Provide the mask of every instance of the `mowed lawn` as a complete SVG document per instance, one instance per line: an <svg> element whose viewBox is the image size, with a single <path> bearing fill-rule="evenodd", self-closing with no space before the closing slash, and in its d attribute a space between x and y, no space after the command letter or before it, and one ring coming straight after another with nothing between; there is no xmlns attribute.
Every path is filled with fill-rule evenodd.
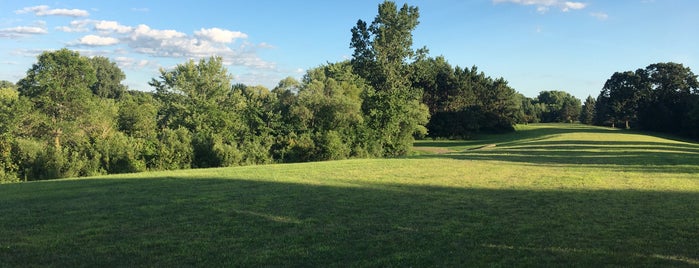
<svg viewBox="0 0 699 268"><path fill-rule="evenodd" d="M417 141L415 155L404 159L373 159L145 173L0 185L0 267L56 266L61 267L174 267L191 266L374 267L573 266L690 267L699 265L699 145L670 138L607 128L563 124L521 125L516 133L487 136L475 141Z"/></svg>

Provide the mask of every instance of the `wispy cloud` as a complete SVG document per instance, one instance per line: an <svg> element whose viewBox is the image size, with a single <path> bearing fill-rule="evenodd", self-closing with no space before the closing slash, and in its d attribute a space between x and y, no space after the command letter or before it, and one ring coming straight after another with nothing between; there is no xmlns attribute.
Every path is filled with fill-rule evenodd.
<svg viewBox="0 0 699 268"><path fill-rule="evenodd" d="M32 35L47 34L48 32L45 27L31 26L18 26L16 27L0 29L0 37L13 38L17 38L24 37Z"/></svg>
<svg viewBox="0 0 699 268"><path fill-rule="evenodd" d="M60 31L69 32L87 32L92 31L96 34L86 35L67 45L76 47L87 46L114 46L118 48L128 50L127 54L131 53L157 57L174 58L201 58L215 55L223 57L225 64L232 66L242 66L265 70L272 70L276 69L276 64L261 59L258 55L258 49L269 49L274 47L264 42L256 45L247 42L243 42L237 45L233 45L238 39L247 39L248 35L242 32L218 28L202 28L189 34L169 29L156 29L144 24L133 26L123 25L116 21L98 20L74 20L67 26L57 27ZM122 60L122 65L131 67L139 65Z"/></svg>
<svg viewBox="0 0 699 268"><path fill-rule="evenodd" d="M594 12L589 14L593 17L594 17L599 20L607 20L609 17L609 15L603 12Z"/></svg>
<svg viewBox="0 0 699 268"><path fill-rule="evenodd" d="M142 7L140 8L131 8L131 11L138 12L148 12L151 10L148 8Z"/></svg>
<svg viewBox="0 0 699 268"><path fill-rule="evenodd" d="M90 20L86 19L84 20L75 20L71 21L69 26L59 26L54 29L64 32L87 32L91 29L88 27L94 23L94 20Z"/></svg>
<svg viewBox="0 0 699 268"><path fill-rule="evenodd" d="M148 66L152 66L155 65L154 62L147 60L143 59L139 60L134 58L122 56L120 56L113 59L118 65L120 68L129 69L141 69Z"/></svg>
<svg viewBox="0 0 699 268"><path fill-rule="evenodd" d="M26 7L22 9L14 11L16 14L20 14L33 13L37 16L59 16L80 17L84 17L89 16L89 12L85 10L77 9L52 9L46 5L39 5L41 6Z"/></svg>
<svg viewBox="0 0 699 268"><path fill-rule="evenodd" d="M548 12L552 8L559 9L564 12L567 12L571 10L580 10L586 8L587 4L582 2L578 2L555 0L492 0L494 4L505 3L510 3L528 6L535 6L537 11L540 13L544 13Z"/></svg>

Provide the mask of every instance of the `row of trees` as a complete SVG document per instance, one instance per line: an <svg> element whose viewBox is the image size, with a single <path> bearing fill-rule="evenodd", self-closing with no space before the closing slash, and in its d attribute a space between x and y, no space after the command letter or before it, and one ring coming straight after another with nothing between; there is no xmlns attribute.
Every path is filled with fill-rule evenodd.
<svg viewBox="0 0 699 268"><path fill-rule="evenodd" d="M576 122L580 119L582 122L583 108L579 99L566 92L557 90L551 91L541 91L538 96L532 99L522 96L522 106L519 123L571 123Z"/></svg>
<svg viewBox="0 0 699 268"><path fill-rule="evenodd" d="M582 105L580 100L563 91L542 91L536 98L528 98L518 93L501 78L492 78L473 68L452 67L443 57L428 58L426 48L413 50L411 31L418 25L418 8L406 5L399 7L388 1L379 5L379 13L370 24L360 19L352 30L350 46L354 52L351 60L323 65L308 71L301 81L286 77L273 89L232 83L233 79L219 57L185 62L170 70L163 70L150 83L154 90L147 92L129 90L121 84L125 76L115 63L104 57L89 58L67 49L42 53L23 79L16 83L0 82L0 181L32 180L152 170L213 167L283 162L293 162L375 157L393 157L407 154L415 137L450 138L468 138L477 133L512 131L515 123L580 121L585 123L638 125L648 129L677 131L696 136L699 114L696 78L689 69L677 64L657 64L636 72L616 73L607 83L597 99L590 97Z"/></svg>
<svg viewBox="0 0 699 268"><path fill-rule="evenodd" d="M427 125L434 131L433 136L456 137L483 130L496 131L511 130L518 117L520 97L503 79L493 79L473 69L452 68L443 58L428 58L426 49L412 50L412 31L418 24L418 8L406 5L399 7L388 1L379 5L379 13L371 23L360 20L352 30L351 47L354 51L352 60L328 64L309 70L301 82L291 78L284 79L273 89L232 83L232 78L218 57L182 63L171 70L164 70L150 82L153 92L131 91L121 84L125 76L115 63L104 57L89 58L67 49L43 52L19 83L2 82L0 89L0 181L32 180L151 170L212 167L280 162L316 161L357 157L393 157L408 154L414 138L427 135ZM465 120L436 123L451 113ZM465 129L464 133L449 131L449 127Z"/></svg>
<svg viewBox="0 0 699 268"><path fill-rule="evenodd" d="M594 105L594 124L614 126L622 125L626 128L636 128L648 130L665 132L699 138L699 83L696 76L689 68L677 63L653 63L645 68L634 71L616 72L608 79L596 100L588 100L590 105Z"/></svg>

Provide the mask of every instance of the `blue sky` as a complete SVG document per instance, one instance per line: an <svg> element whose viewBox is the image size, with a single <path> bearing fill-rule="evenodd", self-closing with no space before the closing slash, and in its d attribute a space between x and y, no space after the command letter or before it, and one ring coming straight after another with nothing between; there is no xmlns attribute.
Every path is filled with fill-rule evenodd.
<svg viewBox="0 0 699 268"><path fill-rule="evenodd" d="M223 57L236 82L271 87L286 76L300 78L306 70L325 63L346 60L352 52L349 47L350 30L359 18L370 22L376 14L379 1L285 1L267 0L245 1L147 1L74 1L70 0L44 1L0 1L0 80L18 81L31 66L42 51L67 47L88 56L100 55L108 57L117 63L127 75L126 83L131 89L152 90L146 83L158 75L158 68L170 68L187 60L216 55ZM420 8L420 24L413 33L415 47L428 46L431 56L444 56L451 64L466 67L477 66L479 70L493 77L504 77L515 89L531 98L543 90L565 90L580 98L598 94L604 83L615 71L635 70L657 62L679 62L699 73L699 1L690 0L432 0L428 1L406 1Z"/></svg>

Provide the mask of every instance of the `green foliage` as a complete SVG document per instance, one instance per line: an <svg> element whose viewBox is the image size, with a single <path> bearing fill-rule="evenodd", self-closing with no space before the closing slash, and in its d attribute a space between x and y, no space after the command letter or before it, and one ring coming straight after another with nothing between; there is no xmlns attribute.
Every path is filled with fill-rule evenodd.
<svg viewBox="0 0 699 268"><path fill-rule="evenodd" d="M117 121L118 129L128 135L133 137L144 138L151 138L157 136L157 119L158 111L160 106L151 94L138 92L130 92L122 97L118 103L118 114Z"/></svg>
<svg viewBox="0 0 699 268"><path fill-rule="evenodd" d="M282 133L283 147L277 150L283 156L282 160L295 162L300 161L342 159L359 155L364 150L359 135L365 128L364 116L361 109L363 101L362 94L371 87L360 77L352 72L351 65L347 62L330 64L309 70L298 88L298 95L293 99L284 96L282 91L276 91L288 101L293 101L293 105L289 106L287 111L283 111L286 122L293 124L294 128Z"/></svg>
<svg viewBox="0 0 699 268"><path fill-rule="evenodd" d="M596 111L596 99L591 96L588 96L585 101L582 107L582 109L580 115L580 122L584 124L592 125L594 122Z"/></svg>
<svg viewBox="0 0 699 268"><path fill-rule="evenodd" d="M520 108L521 102L520 97L515 90L508 86L506 81L502 78L494 79L477 70L475 66L470 69L458 67L454 68L445 61L442 56L435 59L429 58L421 58L412 63L413 87L424 89L422 100L428 107L431 115L430 121L427 125L429 135L434 138L438 137L453 138L468 138L481 131L494 132L502 132L513 131L513 126L518 119L522 117Z"/></svg>
<svg viewBox="0 0 699 268"><path fill-rule="evenodd" d="M686 135L692 137L698 137L696 129L697 124L695 120L694 111L699 99L699 83L696 77L689 68L677 63L654 63L643 69L639 69L634 72L629 71L621 73L616 71L605 84L597 99L597 124L609 124L613 126L618 121L623 121L628 129L635 122L640 128Z"/></svg>
<svg viewBox="0 0 699 268"><path fill-rule="evenodd" d="M158 113L160 127L173 129L182 128L193 134L191 138L193 153L191 163L193 167L208 167L271 162L270 149L273 139L272 132L278 116L271 111L275 101L274 95L264 88L231 85L231 76L223 66L221 58L213 57L207 60L203 59L196 63L192 61L179 65L172 71L161 70L160 80L153 79L151 83L156 89L156 97L162 104ZM166 164L165 169L174 165Z"/></svg>
<svg viewBox="0 0 699 268"><path fill-rule="evenodd" d="M94 149L100 156L100 167L104 169L106 173L112 174L123 173L141 172L146 170L146 160L140 155L143 150L142 146L137 139L129 137L120 132L118 132L106 137L94 140Z"/></svg>
<svg viewBox="0 0 699 268"><path fill-rule="evenodd" d="M194 152L192 145L192 135L186 128L180 127L174 130L166 128L162 130L159 134L158 140L160 141L157 145L157 156L151 164L153 169L187 169L192 167Z"/></svg>
<svg viewBox="0 0 699 268"><path fill-rule="evenodd" d="M579 119L582 107L579 99L566 92L554 90L555 91L541 91L537 97L537 103L541 105L541 122L545 123L554 122L566 122L571 123Z"/></svg>
<svg viewBox="0 0 699 268"><path fill-rule="evenodd" d="M126 88L121 83L126 77L122 70L117 65L115 62L111 62L107 57L97 56L89 59L91 66L94 68L96 77L96 82L90 86L91 91L97 96L103 98L119 98L126 93Z"/></svg>
<svg viewBox="0 0 699 268"><path fill-rule="evenodd" d="M412 32L418 24L419 11L417 7L404 5L399 9L394 2L386 1L379 5L378 14L369 26L360 19L352 31L353 36L350 45L354 50L352 64L354 70L372 86L373 90L364 90L362 110L368 127L367 132L368 138L377 143L373 148L380 147L383 156L398 156L406 154L415 134L425 134L426 130L424 126L428 121L429 113L428 108L421 103L422 95L422 90L413 88L409 75L409 66L406 61L417 54L412 48Z"/></svg>
<svg viewBox="0 0 699 268"><path fill-rule="evenodd" d="M529 98L522 95L520 96L521 104L521 112L519 116L519 123L539 123L541 120L542 110L542 106L538 104L536 99Z"/></svg>
<svg viewBox="0 0 699 268"><path fill-rule="evenodd" d="M35 109L46 116L48 120L45 124L51 129L55 147L59 149L65 131L68 136L74 134L69 132L74 128L74 122L84 115L91 113L85 106L91 96L89 88L96 80L95 71L87 58L81 56L76 52L65 49L42 53L38 58L38 62L27 71L27 76L18 82L20 95L31 99Z"/></svg>

